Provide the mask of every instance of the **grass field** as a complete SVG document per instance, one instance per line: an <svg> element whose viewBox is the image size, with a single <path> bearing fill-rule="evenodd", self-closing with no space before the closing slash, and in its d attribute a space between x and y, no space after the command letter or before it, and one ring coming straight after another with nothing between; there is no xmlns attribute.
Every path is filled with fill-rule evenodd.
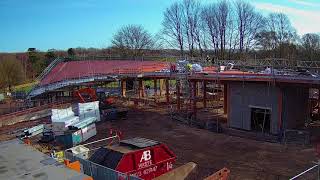
<svg viewBox="0 0 320 180"><path fill-rule="evenodd" d="M30 92L33 87L39 83L38 81L34 81L34 82L27 83L15 86L13 89L15 91L22 91L27 93Z"/></svg>

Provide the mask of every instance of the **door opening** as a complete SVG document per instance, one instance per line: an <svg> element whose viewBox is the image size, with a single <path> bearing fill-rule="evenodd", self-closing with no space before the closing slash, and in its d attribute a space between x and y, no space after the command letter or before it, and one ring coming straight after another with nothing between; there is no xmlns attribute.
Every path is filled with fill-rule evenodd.
<svg viewBox="0 0 320 180"><path fill-rule="evenodd" d="M270 109L258 108L251 108L251 130L253 131L265 133L270 133L271 117L271 111Z"/></svg>

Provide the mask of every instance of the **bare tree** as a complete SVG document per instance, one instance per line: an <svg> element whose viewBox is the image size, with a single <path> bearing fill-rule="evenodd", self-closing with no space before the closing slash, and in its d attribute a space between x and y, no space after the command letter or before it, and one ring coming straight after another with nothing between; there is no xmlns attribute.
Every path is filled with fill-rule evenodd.
<svg viewBox="0 0 320 180"><path fill-rule="evenodd" d="M197 33L198 29L200 26L200 5L199 1L195 0L185 0L183 1L184 17L184 27L185 33L187 40L189 52L191 56L193 56L195 52L194 53L197 44L199 45L202 43L196 42L200 40L200 38L197 38ZM201 49L201 46L198 47Z"/></svg>
<svg viewBox="0 0 320 180"><path fill-rule="evenodd" d="M262 15L254 10L254 7L250 4L241 0L240 0L236 2L236 7L237 23L239 35L239 50L241 54L245 48L247 52L254 44L254 39L257 33L259 33L264 27L264 19Z"/></svg>
<svg viewBox="0 0 320 180"><path fill-rule="evenodd" d="M133 57L142 56L143 54L143 50L147 49L151 49L153 47L154 43L152 36L140 25L129 25L122 27L113 37L112 43L114 47L118 49L124 55L135 56Z"/></svg>
<svg viewBox="0 0 320 180"><path fill-rule="evenodd" d="M317 34L312 33L308 33L302 36L302 46L305 52L305 57L307 57L309 61L317 60L315 59L320 58L319 56L320 46L320 36Z"/></svg>
<svg viewBox="0 0 320 180"><path fill-rule="evenodd" d="M275 45L279 50L279 56L281 59L284 55L284 51L286 51L286 49L290 44L294 43L297 38L296 30L293 28L289 19L286 14L280 13L271 13L268 18L268 25L267 29L271 32L275 32L274 41Z"/></svg>
<svg viewBox="0 0 320 180"><path fill-rule="evenodd" d="M0 87L5 88L9 88L9 92L10 91L12 86L22 82L25 78L23 70L23 67L20 61L16 59L16 57L12 55L5 55L0 61Z"/></svg>
<svg viewBox="0 0 320 180"><path fill-rule="evenodd" d="M184 54L184 38L183 31L184 33L183 26L183 9L182 4L176 2L164 11L164 19L162 23L163 28L162 32L165 36L169 38L168 43L173 47L174 47L178 46L180 50L180 55L183 56Z"/></svg>
<svg viewBox="0 0 320 180"><path fill-rule="evenodd" d="M276 37L276 33L273 31L267 31L265 30L258 33L255 38L256 44L256 48L259 50L265 51L264 52L267 57L271 57L273 56L272 52L276 49L276 41L275 43Z"/></svg>
<svg viewBox="0 0 320 180"><path fill-rule="evenodd" d="M218 25L217 20L215 16L216 6L216 4L210 4L210 5L203 7L201 13L201 18L205 27L205 30L208 35L210 38L211 44L210 42L211 46L210 46L214 51L215 56L219 55L218 54L218 49L219 43L218 38Z"/></svg>
<svg viewBox="0 0 320 180"><path fill-rule="evenodd" d="M233 28L232 26L232 22L230 14L231 14L231 10L230 5L226 0L222 0L220 1L206 6L202 9L202 13L201 13L204 24L206 25L207 31L211 39L212 46L215 50L215 55L218 56L223 59L225 58L225 50L228 43L230 43L230 39L226 39L228 38L232 38L233 33L233 29L231 32L228 28Z"/></svg>
<svg viewBox="0 0 320 180"><path fill-rule="evenodd" d="M295 40L297 39L295 31L286 15L279 13L273 13L266 18L259 12L257 12L253 5L243 0L236 0L233 6L228 0L222 0L209 4L200 4L200 0L184 0L180 3L176 2L164 12L163 31L171 45L179 48L182 56L184 49L188 49L191 56L199 55L195 52L200 52L200 56L213 50L215 57L223 59L227 58L233 58L240 53L240 58L243 58L242 55L250 55L249 51L254 50L262 50L269 57L276 57L277 52L280 51L280 58L284 55L289 59L296 48Z"/></svg>
<svg viewBox="0 0 320 180"><path fill-rule="evenodd" d="M228 58L230 59L234 58L232 56L234 53L236 49L239 45L238 37L239 35L239 31L238 33L237 28L236 19L234 15L233 17L234 13L231 8L230 10L230 14L228 19L227 28L227 34L228 50L229 48L228 54Z"/></svg>
<svg viewBox="0 0 320 180"><path fill-rule="evenodd" d="M229 5L226 0L223 0L217 3L217 8L215 17L217 18L218 31L220 39L220 52L221 54L220 56L223 60L224 58L225 51L226 45L226 36L227 26L229 15Z"/></svg>

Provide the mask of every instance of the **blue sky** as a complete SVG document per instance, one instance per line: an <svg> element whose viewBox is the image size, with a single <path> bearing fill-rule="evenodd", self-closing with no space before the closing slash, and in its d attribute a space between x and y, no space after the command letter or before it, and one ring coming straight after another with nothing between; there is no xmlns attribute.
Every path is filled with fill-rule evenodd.
<svg viewBox="0 0 320 180"><path fill-rule="evenodd" d="M122 25L131 24L141 24L154 35L160 30L163 12L174 0L0 0L0 19L1 23L0 32L0 52L11 52L26 51L28 47L33 47L45 51L52 48L57 49L66 49L70 47L89 47L104 48L109 46L112 36ZM320 10L320 0L249 0L260 11L266 14L269 12L283 12L288 15L293 25L297 28L298 34L303 34L307 32L320 32ZM216 1L214 0L201 0L206 3Z"/></svg>

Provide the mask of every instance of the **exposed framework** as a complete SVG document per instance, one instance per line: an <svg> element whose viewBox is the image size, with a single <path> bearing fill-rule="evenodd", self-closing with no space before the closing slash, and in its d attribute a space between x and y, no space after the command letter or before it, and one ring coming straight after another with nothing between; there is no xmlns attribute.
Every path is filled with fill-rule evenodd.
<svg viewBox="0 0 320 180"><path fill-rule="evenodd" d="M316 71L320 68L320 61L299 61L283 59L249 59L247 60L215 60L214 63L219 66L223 65L225 66L231 63L238 67L245 68L251 67L252 68L263 68L270 67L282 69L287 69L304 68ZM32 89L31 94L27 97L33 97L46 91L47 90L52 90L63 87L68 85L67 81L72 81L71 85L75 83L75 79L67 79L62 82L58 82L51 85L47 85L48 87L37 86ZM59 57L54 60L38 77L37 79L40 80L44 78L56 65L63 61L66 61L67 59ZM120 57L98 56L93 56L91 57L85 56L81 57L74 57L78 60L96 59L98 60L125 59ZM208 61L201 60L201 58L194 58L184 57L184 59L188 59L192 62L196 62L204 65L208 65ZM144 76L159 76L163 75L168 77L168 73L145 73ZM141 58L137 58L140 60L144 60L159 59L159 57L145 57ZM86 79L91 78L96 78L94 77L79 77L78 82L81 83ZM119 71L115 71L110 76L114 75L127 74ZM173 58L177 60L182 59L181 57L167 57L171 59ZM288 78L296 78L294 77L285 77ZM97 79L105 79L101 77ZM100 76L105 76L104 74Z"/></svg>
<svg viewBox="0 0 320 180"><path fill-rule="evenodd" d="M245 60L217 60L216 59L215 64L220 66L223 65L227 65L230 63L234 64L235 66L242 67L251 67L260 68L271 67L283 69L291 69L302 68L312 70L319 70L320 66L320 61L302 61L283 59L247 59Z"/></svg>

